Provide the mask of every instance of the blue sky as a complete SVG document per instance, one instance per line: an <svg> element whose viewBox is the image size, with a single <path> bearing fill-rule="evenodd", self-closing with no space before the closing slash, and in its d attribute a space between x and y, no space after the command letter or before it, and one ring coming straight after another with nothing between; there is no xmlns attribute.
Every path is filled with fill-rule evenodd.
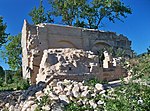
<svg viewBox="0 0 150 111"><path fill-rule="evenodd" d="M139 54L145 52L146 52L146 50L150 44L150 0L124 0L125 4L130 6L132 8L133 12L133 14L129 15L128 16L124 21L125 22L116 21L116 23L114 24L107 21L104 21L105 27L104 26L101 30L109 31L113 31L119 33L117 34L122 34L128 37L132 42L132 49ZM39 4L39 0L0 0L0 16L4 16L4 20L7 24L7 33L10 33L11 35L15 35L21 32L22 27L23 23L23 20L26 19L32 24L31 19L28 15L28 13L32 10L34 6L38 6ZM0 58L0 65L7 69L9 68L7 64L5 64ZM48 8L49 6L46 1L48 0L43 0L44 2L45 7Z"/></svg>

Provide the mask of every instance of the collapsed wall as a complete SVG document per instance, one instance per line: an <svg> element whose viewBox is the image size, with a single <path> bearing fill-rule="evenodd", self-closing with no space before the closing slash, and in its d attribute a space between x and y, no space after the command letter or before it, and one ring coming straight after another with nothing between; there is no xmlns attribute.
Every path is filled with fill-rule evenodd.
<svg viewBox="0 0 150 111"><path fill-rule="evenodd" d="M78 50L76 49L67 48L63 49L52 49L44 50L44 53L41 62L39 72L37 75L36 81L38 82L41 81L46 81L50 79L52 77L58 75L80 75L92 73L99 73L99 69L98 56L94 55L93 53L89 51Z"/></svg>
<svg viewBox="0 0 150 111"><path fill-rule="evenodd" d="M73 80L82 81L88 79L90 79L92 76L102 80L112 80L117 79L121 77L126 76L126 74L125 70L115 64L116 60L111 59L111 57L105 51L104 56L103 65L104 66L100 67L100 60L99 56L90 51L86 51L78 49L68 48L61 48L59 49L52 49L44 50L44 52L40 65L39 72L37 75L36 81L37 83L41 81L46 82L47 82L52 79L56 78L57 79L69 79ZM110 70L105 70L108 69Z"/></svg>
<svg viewBox="0 0 150 111"><path fill-rule="evenodd" d="M97 79L102 80L106 80L108 81L118 79L118 78L127 76L127 73L125 69L121 68L121 67L118 63L116 64L117 61L110 56L109 56L107 52L104 52L104 56L103 65L104 66L100 67L100 60L99 56L90 51L86 51L78 49L68 48L62 48L60 49L52 49L44 50L44 53L41 62L39 70L39 72L37 75L36 81L37 83L41 81L45 82L49 82L49 80L56 79L61 79L59 80L68 79L77 81L81 81L96 77Z"/></svg>
<svg viewBox="0 0 150 111"><path fill-rule="evenodd" d="M95 53L100 49L106 48L109 47L113 47L115 51L115 49L120 48L125 50L127 55L130 56L132 55L131 45L131 41L128 40L128 38L122 35L117 35L116 33L112 32L107 32L96 30L89 29L79 28L68 26L63 26L51 24L42 23L37 25L30 25L25 19L22 31L22 42L21 40L22 46L22 61L23 77L26 78L30 78L32 83L36 83L36 79L38 72L39 74L40 65L43 55L43 51L46 50L50 49L63 48L70 48L81 49L85 51L91 51Z"/></svg>

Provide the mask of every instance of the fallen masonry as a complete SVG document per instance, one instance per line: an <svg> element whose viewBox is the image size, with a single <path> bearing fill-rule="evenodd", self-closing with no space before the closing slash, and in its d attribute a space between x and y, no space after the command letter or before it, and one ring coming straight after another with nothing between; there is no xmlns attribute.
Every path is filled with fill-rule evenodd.
<svg viewBox="0 0 150 111"><path fill-rule="evenodd" d="M47 84L44 82L39 82L38 84L30 86L28 89L29 90L14 92L9 94L7 98L3 99L4 100L1 104L0 110L8 109L10 111L33 111L37 109L48 111L64 111L65 106L71 103L77 103L78 105L87 106L87 105L94 109L104 106L104 101L99 99L98 100L96 99L97 95L101 95L105 96L105 92L103 84L97 83L93 86L87 85L85 81L79 82L71 80L65 80L67 79L61 80L57 79L53 79L49 84ZM16 100L13 98L17 98ZM44 103L41 101L45 101Z"/></svg>

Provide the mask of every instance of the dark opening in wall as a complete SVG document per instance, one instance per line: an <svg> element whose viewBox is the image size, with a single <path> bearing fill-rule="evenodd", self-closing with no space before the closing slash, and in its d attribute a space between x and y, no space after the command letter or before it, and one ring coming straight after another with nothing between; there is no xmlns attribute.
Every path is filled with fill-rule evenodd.
<svg viewBox="0 0 150 111"><path fill-rule="evenodd" d="M92 66L88 66L88 69L92 68L90 67Z"/></svg>
<svg viewBox="0 0 150 111"><path fill-rule="evenodd" d="M69 71L73 70L71 69L73 68L69 67Z"/></svg>

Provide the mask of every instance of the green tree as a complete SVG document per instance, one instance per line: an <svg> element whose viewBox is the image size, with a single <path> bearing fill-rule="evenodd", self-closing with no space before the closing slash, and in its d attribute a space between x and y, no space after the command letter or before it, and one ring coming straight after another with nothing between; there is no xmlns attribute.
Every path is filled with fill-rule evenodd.
<svg viewBox="0 0 150 111"><path fill-rule="evenodd" d="M20 71L21 69L22 62L21 55L22 50L21 49L21 33L15 36L9 36L8 39L8 44L5 44L5 49L6 50L2 51L2 55L3 59L7 62L12 70L16 70Z"/></svg>
<svg viewBox="0 0 150 111"><path fill-rule="evenodd" d="M7 34L5 32L7 25L6 27L6 23L3 23L3 17L0 16L0 46L1 48L2 44L6 43Z"/></svg>
<svg viewBox="0 0 150 111"><path fill-rule="evenodd" d="M62 22L67 25L71 25L70 26L74 25L74 21L76 21L75 24L77 25L81 25L85 26L83 24L85 23L80 20L81 8L86 2L86 0L49 0L49 2L52 6L53 9L52 14L57 17L61 17L60 16L62 17Z"/></svg>
<svg viewBox="0 0 150 111"><path fill-rule="evenodd" d="M45 9L43 5L43 1L41 0L40 0L40 4L38 8L34 7L33 10L29 13L29 17L30 15L34 24L45 23L43 22L52 23L53 21L53 19L51 17L51 13L49 12L45 13Z"/></svg>
<svg viewBox="0 0 150 111"><path fill-rule="evenodd" d="M127 16L125 15L133 13L132 12L131 9L125 5L124 4L121 0L93 0L90 2L87 0L48 0L51 2L49 2L52 6L53 7L53 11L52 14L57 17L57 16L61 16L62 18L63 23L69 25L73 25L82 27L98 29L101 25L102 24L102 20L106 18L110 21L114 23L116 19L123 21L122 18L126 18Z"/></svg>
<svg viewBox="0 0 150 111"><path fill-rule="evenodd" d="M112 22L113 22L114 24L116 19L122 21L123 21L122 18L126 18L127 16L125 15L130 14L132 13L131 9L124 4L121 0L92 0L92 2L88 4L85 4L85 5L82 10L81 16L87 21L87 27L90 28L98 29L101 25L102 27L102 20L106 18L107 19Z"/></svg>

